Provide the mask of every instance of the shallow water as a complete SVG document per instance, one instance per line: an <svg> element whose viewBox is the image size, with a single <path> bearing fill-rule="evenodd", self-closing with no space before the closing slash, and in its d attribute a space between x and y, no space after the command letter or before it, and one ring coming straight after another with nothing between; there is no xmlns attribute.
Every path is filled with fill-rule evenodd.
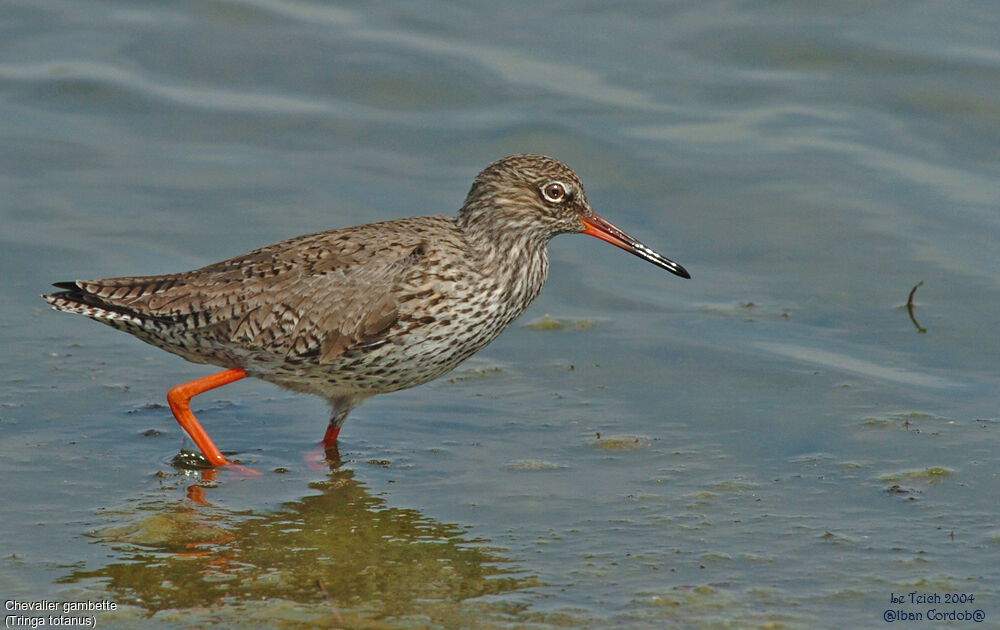
<svg viewBox="0 0 1000 630"><path fill-rule="evenodd" d="M0 49L0 259L4 300L0 305L0 477L8 509L0 525L0 587L7 601L112 602L118 610L92 612L100 626L425 627L877 627L886 611L981 610L988 626L1000 620L998 390L1000 55L992 3L629 3L408 3L368 5L257 1L144 3L16 1L5 2ZM246 380L196 399L195 410L222 449L264 475L206 474L172 465L183 439L162 399L167 387L209 372L93 322L52 312L37 297L54 280L173 272L202 265L293 235L395 217L455 211L479 168L515 151L547 153L577 170L597 211L692 272L685 282L593 239L565 236L552 241L550 282L529 312L488 348L444 380L375 399L354 411L341 437L341 462L316 471L302 460L326 427L323 402ZM961 605L890 603L890 596L912 592L974 595Z"/></svg>

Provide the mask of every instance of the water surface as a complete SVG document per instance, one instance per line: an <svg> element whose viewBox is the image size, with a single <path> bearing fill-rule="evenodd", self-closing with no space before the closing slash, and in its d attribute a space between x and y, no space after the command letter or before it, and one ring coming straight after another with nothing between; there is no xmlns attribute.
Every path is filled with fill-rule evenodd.
<svg viewBox="0 0 1000 630"><path fill-rule="evenodd" d="M0 307L0 480L8 509L0 527L0 585L7 601L114 602L119 610L94 613L101 626L201 627L207 623L292 627L878 627L887 608L926 613L926 606L889 604L893 592L968 593L991 625L1000 618L997 374L1000 289L998 18L992 3L498 3L337 4L267 1L123 3L98 0L5 2L0 51L0 233L3 297ZM517 151L553 154L577 170L597 211L693 272L686 282L593 239L566 235L551 242L551 280L528 314L450 378L373 400L356 410L342 433L341 461L316 470L302 460L325 428L324 402L246 380L196 399L195 410L222 449L265 475L253 478L186 470L171 463L183 441L163 399L167 387L209 372L93 322L49 311L37 296L53 281L186 270L297 234L410 215L455 212L479 168Z"/></svg>

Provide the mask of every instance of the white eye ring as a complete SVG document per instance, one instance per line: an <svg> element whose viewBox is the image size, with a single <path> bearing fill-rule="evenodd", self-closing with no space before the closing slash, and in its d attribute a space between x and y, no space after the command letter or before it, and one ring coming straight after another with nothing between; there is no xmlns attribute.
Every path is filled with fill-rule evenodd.
<svg viewBox="0 0 1000 630"><path fill-rule="evenodd" d="M560 181L553 181L544 185L541 189L542 196L548 201L554 203L561 203L569 196L568 187Z"/></svg>

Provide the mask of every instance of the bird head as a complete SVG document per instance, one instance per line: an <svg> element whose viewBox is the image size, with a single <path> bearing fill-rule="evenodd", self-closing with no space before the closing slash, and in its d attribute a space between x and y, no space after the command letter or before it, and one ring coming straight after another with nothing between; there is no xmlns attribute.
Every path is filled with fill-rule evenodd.
<svg viewBox="0 0 1000 630"><path fill-rule="evenodd" d="M584 233L608 242L681 277L690 278L688 272L680 265L664 257L601 217L591 208L579 178L567 165L555 159L538 155L515 155L498 160L481 171L474 181L459 216L460 224L487 232L486 236L497 242L514 233L543 244L555 235L563 233Z"/></svg>

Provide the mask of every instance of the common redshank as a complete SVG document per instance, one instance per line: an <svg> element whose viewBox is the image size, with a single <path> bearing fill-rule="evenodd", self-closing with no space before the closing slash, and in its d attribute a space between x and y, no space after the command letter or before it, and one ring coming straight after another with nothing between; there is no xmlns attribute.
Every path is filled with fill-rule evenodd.
<svg viewBox="0 0 1000 630"><path fill-rule="evenodd" d="M541 290L548 272L547 243L556 234L581 232L601 239L686 279L688 272L597 215L588 203L579 177L564 163L541 155L515 155L494 162L478 174L457 217L429 216L401 219L295 237L203 268L176 274L55 283L62 291L43 296L55 309L85 315L190 361L225 367L224 371L171 388L167 396L172 413L212 466L229 464L190 411L191 397L250 375L292 390L323 396L333 408L322 446L331 449L349 412L371 396L420 385L445 374L492 341L525 310Z"/></svg>

